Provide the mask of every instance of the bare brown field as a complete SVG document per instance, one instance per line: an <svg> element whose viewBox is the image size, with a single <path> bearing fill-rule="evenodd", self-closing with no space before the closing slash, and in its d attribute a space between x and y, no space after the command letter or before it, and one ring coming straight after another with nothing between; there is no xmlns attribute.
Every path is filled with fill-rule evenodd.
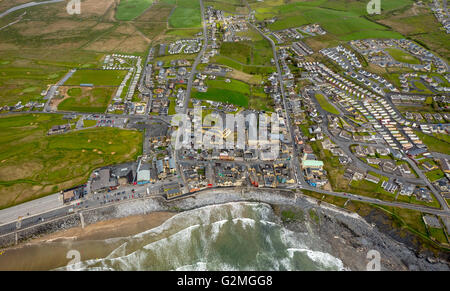
<svg viewBox="0 0 450 291"><path fill-rule="evenodd" d="M130 23L124 23L120 25L115 29L114 33L124 34L129 35L136 33L136 28Z"/></svg>
<svg viewBox="0 0 450 291"><path fill-rule="evenodd" d="M244 72L233 69L227 76L233 79L236 79L244 82L250 84L257 85L261 83L259 82L258 81L258 77L257 79L254 75L248 74Z"/></svg>
<svg viewBox="0 0 450 291"><path fill-rule="evenodd" d="M34 36L48 34L59 33L67 31L82 30L91 28L98 24L94 21L82 21L62 20L58 20L49 24L49 23L42 21L29 21L21 23L16 25L18 29L20 34L26 36Z"/></svg>
<svg viewBox="0 0 450 291"><path fill-rule="evenodd" d="M86 50L96 51L103 52L111 52L115 51L115 49L128 37L124 36L118 36L116 37L106 36L89 44L89 45L84 48Z"/></svg>
<svg viewBox="0 0 450 291"><path fill-rule="evenodd" d="M111 23L98 23L97 25L91 28L91 29L95 31L98 30L107 30L113 27L115 25Z"/></svg>
<svg viewBox="0 0 450 291"><path fill-rule="evenodd" d="M305 43L309 46L315 51L318 51L324 48L326 48L339 43L339 42L330 35L328 34L321 36L309 37L304 40Z"/></svg>
<svg viewBox="0 0 450 291"><path fill-rule="evenodd" d="M132 24L126 23L128 24L119 25L113 32L109 33L86 46L85 49L95 51L119 52L126 53L142 53L146 51L151 41L147 36L142 33Z"/></svg>
<svg viewBox="0 0 450 291"><path fill-rule="evenodd" d="M87 14L87 16L91 16L93 15L98 16L102 16L106 14L110 8L114 7L116 5L116 1L114 0L84 0L82 3L81 9L82 9L81 13L83 14Z"/></svg>
<svg viewBox="0 0 450 291"><path fill-rule="evenodd" d="M29 161L19 165L15 163L8 165L3 165L0 168L0 181L10 181L27 178L33 176L34 173L43 170L43 165L37 162Z"/></svg>
<svg viewBox="0 0 450 291"><path fill-rule="evenodd" d="M16 50L20 47L19 46L11 43L1 43L0 41L0 51L5 50Z"/></svg>

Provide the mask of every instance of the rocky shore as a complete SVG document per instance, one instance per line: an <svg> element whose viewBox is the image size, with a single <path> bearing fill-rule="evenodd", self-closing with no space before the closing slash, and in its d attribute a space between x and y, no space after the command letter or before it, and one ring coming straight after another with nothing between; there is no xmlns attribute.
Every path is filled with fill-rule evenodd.
<svg viewBox="0 0 450 291"><path fill-rule="evenodd" d="M293 231L313 234L320 237L323 241L321 247L323 251L341 259L347 269L354 270L366 270L370 259L366 258L370 250L374 250L380 254L381 270L450 270L449 263L444 261L431 263L424 257L418 257L413 249L395 240L367 222L357 214L348 212L325 203L318 204L315 199L290 191L272 191L253 189L212 189L198 193L194 196L168 202L160 197L148 198L129 201L96 209L84 210L78 213L34 227L19 231L15 234L0 237L0 245L4 247L22 243L32 242L31 240L42 236L76 227L91 225L103 221L128 217L136 215L145 215L156 212L177 212L189 210L205 206L232 202L249 201L270 204L284 226ZM296 214L293 219L286 219L286 214Z"/></svg>

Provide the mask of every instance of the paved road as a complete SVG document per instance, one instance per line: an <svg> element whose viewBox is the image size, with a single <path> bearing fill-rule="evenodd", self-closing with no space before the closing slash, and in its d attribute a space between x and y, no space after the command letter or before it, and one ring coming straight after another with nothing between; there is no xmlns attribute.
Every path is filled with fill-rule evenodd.
<svg viewBox="0 0 450 291"><path fill-rule="evenodd" d="M436 189L430 182L419 167L418 168L417 164L404 154L404 158L419 176L419 178L409 178L401 177L397 175L385 172L381 170L372 167L360 160L351 152L350 147L355 142L349 141L344 141L338 137L334 137L328 130L328 117L327 119L328 112L322 109L315 98L311 99L316 103L316 107L320 113L323 117L322 129L333 141L342 148L345 153L354 160L353 162L357 164L358 167L361 167L368 171L369 170L378 174L386 176L392 179L397 179L408 182L408 183L424 185L428 186L439 203L444 210L449 210L448 204L446 202L444 197Z"/></svg>
<svg viewBox="0 0 450 291"><path fill-rule="evenodd" d="M444 210L448 211L450 210L447 203L445 199L435 187L431 184L429 180L418 166L408 157L405 158L419 176L426 184L433 194L438 201L441 206Z"/></svg>
<svg viewBox="0 0 450 291"><path fill-rule="evenodd" d="M196 69L201 60L201 59L205 52L208 45L208 41L207 26L205 19L205 12L204 7L203 0L199 0L200 2L201 13L203 30L204 42L201 50L198 54L193 64L189 77L186 92L184 103L183 107L180 113L185 114L187 113L191 94L193 82L196 74L198 73ZM187 186L186 179L183 172L180 166L179 160L181 160L180 151L176 150L175 158L175 162L177 166L177 172L182 180L184 185L183 189L183 193L187 192Z"/></svg>
<svg viewBox="0 0 450 291"><path fill-rule="evenodd" d="M396 207L414 210L426 213L438 215L443 216L450 217L450 212L446 209L444 210L425 206L417 204L406 203L398 202L390 202L368 197L356 195L348 193L335 192L318 189L314 187L306 186L301 186L298 188L302 189L329 195L348 199L360 202L369 203L377 205Z"/></svg>
<svg viewBox="0 0 450 291"><path fill-rule="evenodd" d="M60 194L54 194L42 198L31 201L12 207L4 209L0 211L0 225L11 222L16 220L20 217L24 217L36 215L42 213L53 210L56 208L62 207L64 206Z"/></svg>
<svg viewBox="0 0 450 291"><path fill-rule="evenodd" d="M84 116L88 116L97 115L102 116L106 118L126 118L145 121L146 120L150 120L160 121L170 125L171 120L171 116L157 116L149 115L151 116L137 115L130 114L126 115L121 114L99 113L87 113L72 111L61 111L53 112L33 111L29 111L25 112L9 112L0 114L0 116L12 115L31 114L58 114L62 115L67 114L71 114Z"/></svg>
<svg viewBox="0 0 450 291"><path fill-rule="evenodd" d="M278 81L280 86L281 93L283 102L284 112L286 116L286 121L290 137L294 152L293 157L291 160L291 165L297 182L306 185L306 181L304 179L299 160L298 158L299 154L297 151L297 147L294 143L295 139L294 133L291 127L291 122L289 114L287 111L286 96L283 82L282 77L282 73L279 62L275 44L271 38L267 36L257 27L250 23L248 24L258 31L266 40L268 40L272 47L275 64L276 64Z"/></svg>

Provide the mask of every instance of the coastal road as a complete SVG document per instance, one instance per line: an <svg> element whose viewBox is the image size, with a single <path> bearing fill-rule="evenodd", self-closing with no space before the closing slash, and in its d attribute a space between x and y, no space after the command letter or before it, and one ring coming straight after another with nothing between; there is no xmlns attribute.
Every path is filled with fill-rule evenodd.
<svg viewBox="0 0 450 291"><path fill-rule="evenodd" d="M368 197L348 193L340 192L335 192L324 190L309 186L301 186L300 189L328 195L334 196L360 202L369 203L373 204L407 209L419 211L425 213L443 216L450 217L450 212L447 210L439 209L421 205L417 204L406 203L398 202L390 202Z"/></svg>
<svg viewBox="0 0 450 291"><path fill-rule="evenodd" d="M4 209L0 211L0 225L11 222L11 221L15 221L20 217L24 217L37 215L41 213L45 213L52 210L63 207L64 206L63 202L61 198L61 194L54 194L45 197L27 202L19 205Z"/></svg>
<svg viewBox="0 0 450 291"><path fill-rule="evenodd" d="M0 216L3 224L0 224L0 236L6 235L19 230L34 226L84 210L89 210L112 205L134 199L141 199L147 197L153 197L157 196L162 197L159 193L159 189L165 185L169 185L174 183L173 179L159 183L140 185L132 185L106 193L89 194L87 199L72 202L72 205L63 204L60 198L62 194L56 194L22 204L8 209L0 210ZM18 219L21 213L24 218ZM149 190L149 194L147 194L147 187Z"/></svg>

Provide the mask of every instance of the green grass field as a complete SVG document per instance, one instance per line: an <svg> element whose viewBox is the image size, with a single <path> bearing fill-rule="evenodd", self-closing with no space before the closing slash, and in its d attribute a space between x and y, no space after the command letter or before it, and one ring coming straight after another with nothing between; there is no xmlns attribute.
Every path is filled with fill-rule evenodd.
<svg viewBox="0 0 450 291"><path fill-rule="evenodd" d="M444 177L446 175L440 169L436 169L425 173L425 174L430 181L433 182L439 179Z"/></svg>
<svg viewBox="0 0 450 291"><path fill-rule="evenodd" d="M443 229L441 228L430 228L432 227L428 228L429 236L433 238L439 242L442 243L447 244L449 243Z"/></svg>
<svg viewBox="0 0 450 291"><path fill-rule="evenodd" d="M97 123L97 121L95 120L83 120L83 125L85 128L90 127L94 127Z"/></svg>
<svg viewBox="0 0 450 291"><path fill-rule="evenodd" d="M176 114L176 109L175 111L176 105L176 98L169 98L169 103L170 101L168 115L172 115Z"/></svg>
<svg viewBox="0 0 450 291"><path fill-rule="evenodd" d="M438 152L446 154L450 154L450 143L447 142L439 139L435 137L427 135L419 131L415 131L415 133L423 142L428 147L430 151L434 152Z"/></svg>
<svg viewBox="0 0 450 291"><path fill-rule="evenodd" d="M58 106L58 110L65 111L91 112L101 113L105 112L108 105L116 89L111 87L101 87L99 88L90 88L86 89L81 93L66 99L61 102ZM70 95L70 92L67 93Z"/></svg>
<svg viewBox="0 0 450 291"><path fill-rule="evenodd" d="M406 52L400 49L393 48L389 48L385 50L396 60L403 63L414 64L420 64L420 60L419 60L413 56Z"/></svg>
<svg viewBox="0 0 450 291"><path fill-rule="evenodd" d="M320 105L324 110L333 114L340 115L339 111L331 104L329 102L322 94L316 94L315 96Z"/></svg>
<svg viewBox="0 0 450 291"><path fill-rule="evenodd" d="M2 148L0 155L0 208L4 208L84 183L93 169L103 166L115 164L135 159L141 152L142 132L106 128L90 129L53 136L47 136L47 132L52 126L66 123L61 115L45 114L38 115L25 115L0 118L0 141Z"/></svg>
<svg viewBox="0 0 450 291"><path fill-rule="evenodd" d="M129 21L132 20L142 14L153 2L153 0L121 0L118 5L116 14L115 16L117 20L125 21Z"/></svg>
<svg viewBox="0 0 450 291"><path fill-rule="evenodd" d="M72 77L68 79L64 85L69 86L78 86L81 84L92 84L95 86L119 86L127 73L127 70L77 70L72 76Z"/></svg>
<svg viewBox="0 0 450 291"><path fill-rule="evenodd" d="M255 41L233 42L229 42L223 43L220 49L220 55L226 58L228 58L240 63L241 66L271 66L270 62L273 57L273 52L271 47L268 41L264 39L264 40Z"/></svg>
<svg viewBox="0 0 450 291"><path fill-rule="evenodd" d="M208 87L208 92L193 92L191 97L199 99L215 101L228 103L244 107L248 107L249 98L250 94L250 86L243 82L237 80L233 80L232 79L230 83L226 83L223 78L219 78L216 80L209 80L206 82Z"/></svg>
<svg viewBox="0 0 450 291"><path fill-rule="evenodd" d="M175 28L190 28L201 27L201 16L200 5L199 1L185 0L177 0L177 6L171 15L169 19L169 23L170 27Z"/></svg>

